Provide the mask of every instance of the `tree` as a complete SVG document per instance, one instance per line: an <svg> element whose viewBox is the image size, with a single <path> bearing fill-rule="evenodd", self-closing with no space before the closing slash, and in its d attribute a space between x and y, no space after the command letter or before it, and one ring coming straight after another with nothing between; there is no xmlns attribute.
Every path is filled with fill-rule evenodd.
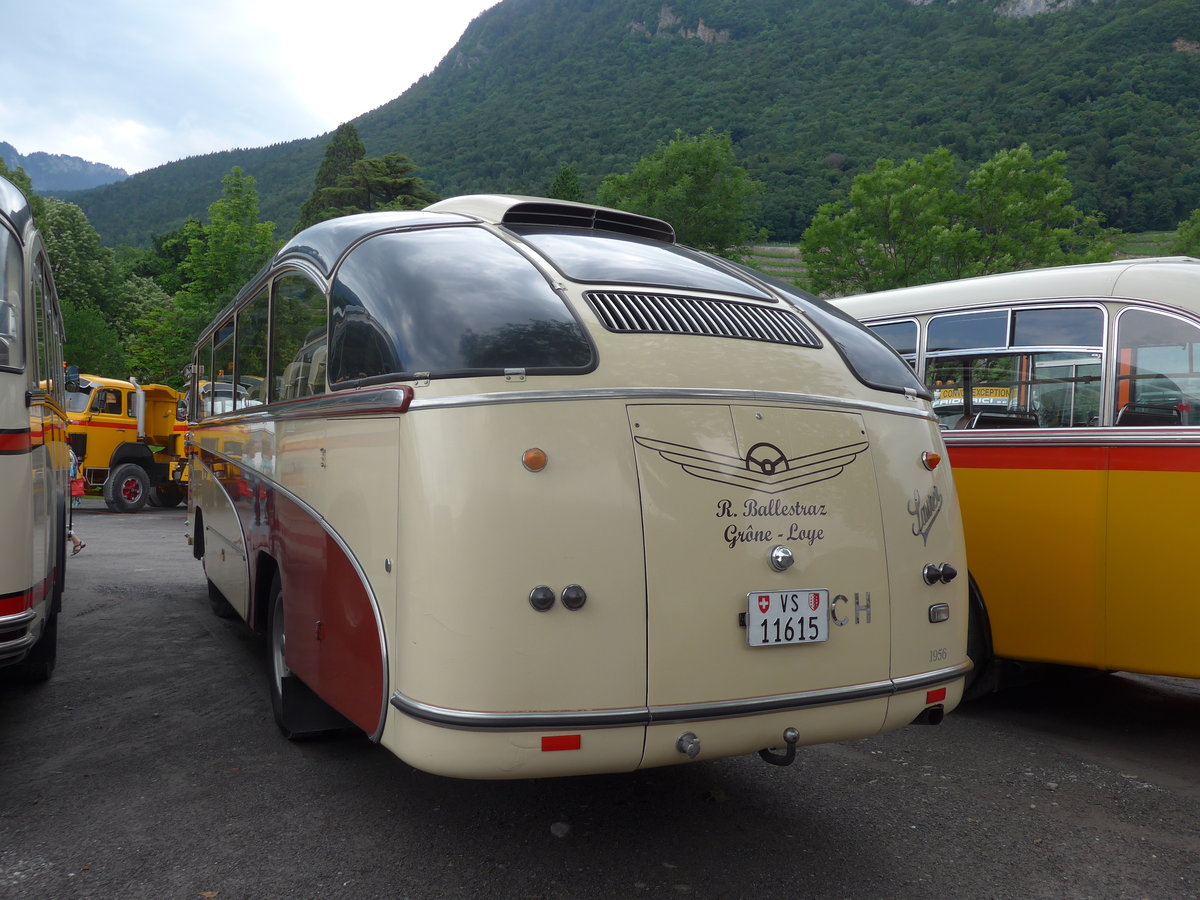
<svg viewBox="0 0 1200 900"><path fill-rule="evenodd" d="M1200 208L1196 208L1188 219L1180 223L1177 230L1176 238L1170 249L1170 253L1200 258Z"/></svg>
<svg viewBox="0 0 1200 900"><path fill-rule="evenodd" d="M80 207L71 203L52 197L44 199L44 211L38 223L45 240L55 282L60 297L81 306L91 306L109 315L120 282L112 251L101 246L99 236Z"/></svg>
<svg viewBox="0 0 1200 900"><path fill-rule="evenodd" d="M548 191L548 197L566 201L583 202L584 198L583 191L575 168L570 165L562 165Z"/></svg>
<svg viewBox="0 0 1200 900"><path fill-rule="evenodd" d="M666 144L660 143L653 154L640 160L629 173L608 175L602 182L597 193L597 204L664 219L673 226L679 242L734 259L742 256L747 245L765 240L765 232L754 225L760 195L765 189L762 183L752 180L743 168L736 165L730 135L709 130L702 135L687 137L680 131Z"/></svg>
<svg viewBox="0 0 1200 900"><path fill-rule="evenodd" d="M414 175L416 168L404 154L394 153L377 158L360 159L351 165L349 172L338 177L330 187L322 189L321 194L326 210L333 215L343 215L380 210L420 209L439 199L422 180Z"/></svg>
<svg viewBox="0 0 1200 900"><path fill-rule="evenodd" d="M822 205L800 241L811 287L820 294L835 295L871 291L1046 265L1057 265L1112 258L1111 231L1104 229L1096 216L1082 214L1070 201L1073 191L1064 169L1065 154L1057 152L1037 160L1028 146L999 152L963 179L956 160L946 147L899 165L882 158L871 171L855 177L848 200Z"/></svg>
<svg viewBox="0 0 1200 900"><path fill-rule="evenodd" d="M258 222L258 200L254 179L235 166L222 180L222 196L209 207L209 225L192 220L182 230L189 250L179 267L185 286L164 303L149 293L149 302L142 302L136 324L136 333L129 342L133 373L158 381L178 384L180 371L190 358L194 339L225 303L268 261L279 245L273 240L274 222ZM133 293L146 301L148 290L144 285Z"/></svg>
<svg viewBox="0 0 1200 900"><path fill-rule="evenodd" d="M356 127L350 123L344 123L337 128L326 150L321 164L316 174L312 193L302 206L299 221L296 227L297 232L318 222L337 215L322 198L322 191L332 186L341 177L349 173L352 165L366 156L365 148L360 139Z"/></svg>
<svg viewBox="0 0 1200 900"><path fill-rule="evenodd" d="M259 210L255 179L235 166L222 180L222 196L208 208L210 223L206 226L194 221L184 228L189 250L179 267L187 285L179 294L188 296L206 320L267 262L279 245L273 240L274 222L258 222Z"/></svg>
<svg viewBox="0 0 1200 900"><path fill-rule="evenodd" d="M122 285L112 251L100 245L99 236L79 206L56 198L43 198L40 204L42 211L38 223L44 237L64 320L64 359L84 371L112 377L123 377L127 369L123 330L130 321L124 317Z"/></svg>

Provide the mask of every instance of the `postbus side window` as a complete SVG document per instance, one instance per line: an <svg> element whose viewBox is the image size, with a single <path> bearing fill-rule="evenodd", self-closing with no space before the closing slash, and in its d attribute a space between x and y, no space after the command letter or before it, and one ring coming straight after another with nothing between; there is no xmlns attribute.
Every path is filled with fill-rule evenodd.
<svg viewBox="0 0 1200 900"><path fill-rule="evenodd" d="M907 320L899 322L872 324L869 329L894 348L909 364L915 368L918 336L918 326L915 320Z"/></svg>
<svg viewBox="0 0 1200 900"><path fill-rule="evenodd" d="M989 311L933 317L928 326L926 380L934 394L933 406L943 428L1022 428L1073 427L1099 424L1104 313L1097 307L1064 307Z"/></svg>
<svg viewBox="0 0 1200 900"><path fill-rule="evenodd" d="M272 399L289 399L324 393L326 388L326 360L327 306L324 294L318 286L300 273L284 274L274 282L272 307L274 320L271 359Z"/></svg>
<svg viewBox="0 0 1200 900"><path fill-rule="evenodd" d="M3 264L3 276L0 286L0 366L19 370L24 366L23 343L22 290L23 260L19 244L5 228L0 227L0 258Z"/></svg>
<svg viewBox="0 0 1200 900"><path fill-rule="evenodd" d="M1178 317L1142 309L1127 309L1118 318L1117 341L1117 376L1115 388L1114 425L1139 427L1200 424L1200 328Z"/></svg>
<svg viewBox="0 0 1200 900"><path fill-rule="evenodd" d="M257 295L237 315L236 393L235 402L238 408L260 405L266 402L268 385L267 358L268 319L269 311L268 293L266 288Z"/></svg>

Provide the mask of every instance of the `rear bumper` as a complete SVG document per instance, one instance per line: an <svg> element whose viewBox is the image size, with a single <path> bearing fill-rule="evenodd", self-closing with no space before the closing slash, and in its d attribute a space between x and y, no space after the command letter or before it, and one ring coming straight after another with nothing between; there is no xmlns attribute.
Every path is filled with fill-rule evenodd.
<svg viewBox="0 0 1200 900"><path fill-rule="evenodd" d="M17 614L0 617L0 666L14 664L20 662L36 642L38 636L32 627L40 615L36 609L30 609Z"/></svg>
<svg viewBox="0 0 1200 900"><path fill-rule="evenodd" d="M393 693L390 702L393 707L412 718L431 725L471 731L528 731L575 730L658 725L745 717L887 698L900 694L952 684L966 675L974 667L969 659L957 665L914 675L850 686L745 699L681 705L581 711L487 712L440 707L410 698L399 691Z"/></svg>

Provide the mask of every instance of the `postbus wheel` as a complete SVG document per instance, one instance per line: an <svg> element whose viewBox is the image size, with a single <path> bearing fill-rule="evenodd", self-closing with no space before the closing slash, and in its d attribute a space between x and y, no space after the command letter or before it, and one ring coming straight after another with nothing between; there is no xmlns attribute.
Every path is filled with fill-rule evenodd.
<svg viewBox="0 0 1200 900"><path fill-rule="evenodd" d="M974 700L993 692L997 689L996 667L991 643L990 624L982 595L973 577L969 575L968 631L967 652L974 665L973 669L966 677L963 694L965 700Z"/></svg>
<svg viewBox="0 0 1200 900"><path fill-rule="evenodd" d="M289 669L285 660L286 640L284 609L284 597L280 578L277 572L273 579L268 606L268 671L272 709L276 723L286 738L293 741L308 739L355 727L350 722L322 700Z"/></svg>
<svg viewBox="0 0 1200 900"><path fill-rule="evenodd" d="M45 682L50 678L55 668L57 657L57 645L58 613L53 613L47 617L41 637L21 662L14 665L6 673L16 682L29 684Z"/></svg>
<svg viewBox="0 0 1200 900"><path fill-rule="evenodd" d="M140 511L148 504L150 487L148 477L144 469L133 463L124 463L116 467L105 482L103 490L105 503L114 512L129 513Z"/></svg>

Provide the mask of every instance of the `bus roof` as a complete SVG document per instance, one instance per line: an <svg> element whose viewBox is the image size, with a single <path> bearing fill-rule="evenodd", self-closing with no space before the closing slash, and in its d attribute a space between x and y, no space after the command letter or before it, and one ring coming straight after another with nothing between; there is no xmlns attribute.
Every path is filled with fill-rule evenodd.
<svg viewBox="0 0 1200 900"><path fill-rule="evenodd" d="M1188 257L1154 257L1019 271L897 289L834 299L836 305L856 318L865 319L908 315L974 307L1015 300L1123 298L1156 301L1200 311L1200 260Z"/></svg>
<svg viewBox="0 0 1200 900"><path fill-rule="evenodd" d="M12 222L18 234L22 240L27 240L27 231L32 227L32 216L27 199L19 189L5 178L0 177L0 214Z"/></svg>
<svg viewBox="0 0 1200 900"><path fill-rule="evenodd" d="M443 225L462 225L480 221L497 225L540 225L583 228L638 236L673 243L675 238L672 226L658 219L587 204L516 195L482 194L455 197L440 201L419 211L402 211L363 213L326 220L303 230L278 251L273 263L289 257L302 257L318 267L322 274L328 275L342 255L355 243L368 235L394 229L398 230Z"/></svg>

